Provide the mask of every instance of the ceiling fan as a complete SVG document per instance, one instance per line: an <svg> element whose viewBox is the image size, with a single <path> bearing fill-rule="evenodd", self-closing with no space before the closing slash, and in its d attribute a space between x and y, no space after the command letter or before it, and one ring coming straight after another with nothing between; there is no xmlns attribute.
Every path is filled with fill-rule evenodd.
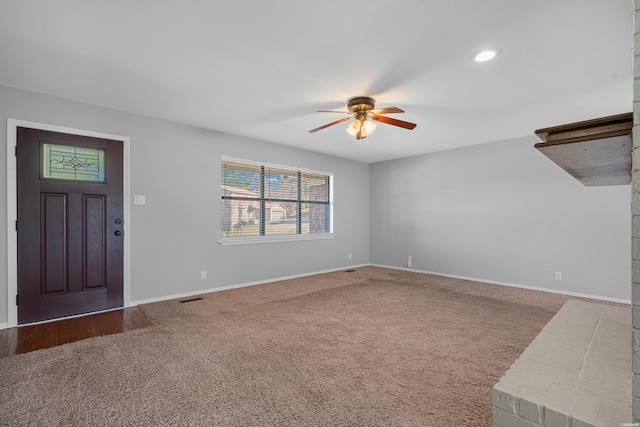
<svg viewBox="0 0 640 427"><path fill-rule="evenodd" d="M385 114L404 113L404 110L396 107L390 107L375 109L375 100L367 96L357 96L348 99L347 103L348 111L344 111L322 110L317 112L325 112L345 114L349 114L353 116L343 118L311 130L308 133L312 133L349 120L353 118L354 120L348 124L346 131L358 140L363 139L372 134L376 127L376 124L368 119L375 121L400 127L411 130L417 126L416 124L383 116L379 114Z"/></svg>

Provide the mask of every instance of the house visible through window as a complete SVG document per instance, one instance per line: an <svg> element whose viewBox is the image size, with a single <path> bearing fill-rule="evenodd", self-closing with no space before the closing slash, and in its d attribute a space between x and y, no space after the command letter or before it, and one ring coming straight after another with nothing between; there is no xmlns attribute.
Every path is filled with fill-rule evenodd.
<svg viewBox="0 0 640 427"><path fill-rule="evenodd" d="M263 164L247 161L223 158L221 183L222 203L221 230L223 239L232 239L286 236L309 236L328 235L332 233L332 174L305 170L287 166Z"/></svg>

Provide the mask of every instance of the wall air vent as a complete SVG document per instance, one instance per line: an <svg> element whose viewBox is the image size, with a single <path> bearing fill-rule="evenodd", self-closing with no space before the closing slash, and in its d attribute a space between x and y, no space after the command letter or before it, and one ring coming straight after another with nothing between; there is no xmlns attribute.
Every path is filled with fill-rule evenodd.
<svg viewBox="0 0 640 427"><path fill-rule="evenodd" d="M202 298L201 297L198 297L194 298L182 300L178 301L181 303L185 303L197 301L202 300Z"/></svg>

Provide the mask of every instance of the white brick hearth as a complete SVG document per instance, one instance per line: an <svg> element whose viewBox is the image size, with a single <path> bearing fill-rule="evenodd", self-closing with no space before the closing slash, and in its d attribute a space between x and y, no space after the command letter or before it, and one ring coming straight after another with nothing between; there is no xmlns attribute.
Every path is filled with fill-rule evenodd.
<svg viewBox="0 0 640 427"><path fill-rule="evenodd" d="M631 391L631 310L627 307L616 306L569 300L545 327L494 387L493 392L493 413L494 427L612 427L632 426Z"/></svg>

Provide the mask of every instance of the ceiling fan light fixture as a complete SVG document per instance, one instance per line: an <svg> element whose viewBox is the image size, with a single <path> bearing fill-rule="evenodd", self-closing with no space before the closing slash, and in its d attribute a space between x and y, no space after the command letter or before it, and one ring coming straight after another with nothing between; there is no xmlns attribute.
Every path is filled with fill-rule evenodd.
<svg viewBox="0 0 640 427"><path fill-rule="evenodd" d="M364 120L362 126L363 126L366 133L368 135L372 134L375 130L377 126L375 123L369 120Z"/></svg>
<svg viewBox="0 0 640 427"><path fill-rule="evenodd" d="M377 126L374 122L367 120L366 117L358 117L351 121L347 126L346 130L349 134L357 139L363 139L365 138L374 132Z"/></svg>
<svg viewBox="0 0 640 427"><path fill-rule="evenodd" d="M361 124L359 120L358 121L357 119L350 122L347 127L346 130L351 136L356 137L359 132L361 128Z"/></svg>

